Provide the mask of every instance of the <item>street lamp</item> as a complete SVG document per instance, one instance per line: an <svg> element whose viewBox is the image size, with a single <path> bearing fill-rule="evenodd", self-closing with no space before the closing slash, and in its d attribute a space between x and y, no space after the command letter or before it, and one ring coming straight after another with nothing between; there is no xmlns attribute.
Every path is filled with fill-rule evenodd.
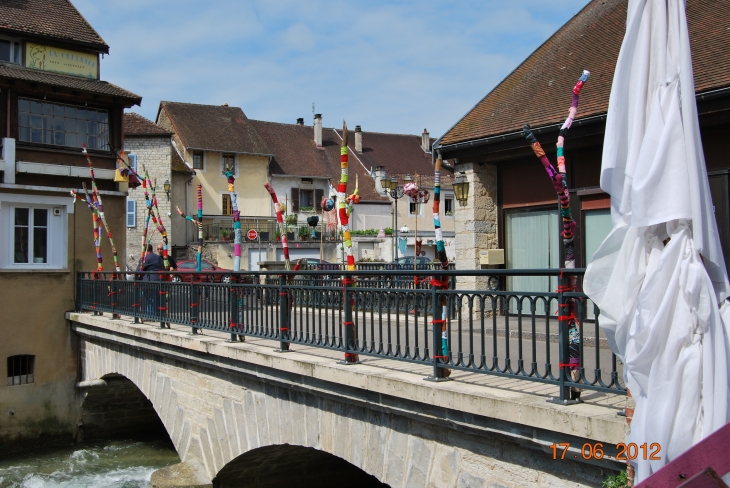
<svg viewBox="0 0 730 488"><path fill-rule="evenodd" d="M170 198L170 192L171 186L168 178L164 183L163 186L163 188L167 196L167 199L169 202Z"/></svg>
<svg viewBox="0 0 730 488"><path fill-rule="evenodd" d="M381 186L385 192L395 203L394 216L394 227L392 236L394 241L395 253L395 259L398 260L398 248L396 239L397 235L398 223L397 219L398 215L397 206L398 200L404 196L403 190L403 186L399 185L398 179L394 177L388 178L384 168L379 166L377 169L378 173L381 178L380 180ZM404 179L405 184L412 181L411 175L407 175Z"/></svg>
<svg viewBox="0 0 730 488"><path fill-rule="evenodd" d="M466 178L464 173L460 172L455 174L453 185L454 190L456 198L461 206L465 206L467 205L469 190L469 183Z"/></svg>

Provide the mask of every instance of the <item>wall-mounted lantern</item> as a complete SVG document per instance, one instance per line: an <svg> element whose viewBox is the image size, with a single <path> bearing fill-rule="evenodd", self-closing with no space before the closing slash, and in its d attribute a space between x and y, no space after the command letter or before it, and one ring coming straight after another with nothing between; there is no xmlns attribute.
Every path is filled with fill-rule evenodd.
<svg viewBox="0 0 730 488"><path fill-rule="evenodd" d="M469 190L469 183L466 178L464 173L460 172L455 174L453 186L456 198L461 206L466 206L468 198Z"/></svg>

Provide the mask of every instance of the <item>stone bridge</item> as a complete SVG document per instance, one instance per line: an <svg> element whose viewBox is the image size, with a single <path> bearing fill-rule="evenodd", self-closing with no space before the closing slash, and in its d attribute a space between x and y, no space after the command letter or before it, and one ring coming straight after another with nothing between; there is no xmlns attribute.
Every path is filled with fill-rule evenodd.
<svg viewBox="0 0 730 488"><path fill-rule="evenodd" d="M286 354L275 352L275 342L250 339L244 343L227 343L224 334L188 335L189 328L156 329L133 321L83 313L66 314L78 338L81 382L109 378L109 386L84 390L84 429L102 426L124 430L136 422L134 416L112 408L93 409L112 393L117 404L136 395L159 416L183 463L154 473L152 486L179 486L184 478L190 486L240 486L242 480L259 480L262 487L281 476L296 480L300 473L317 473L330 482L347 463L362 470L362 479L347 478L349 486L434 487L597 486L622 465L608 457L614 445L625 440L625 420L617 415L624 398L611 404L610 395L578 405L562 406L547 402L545 393L554 386L470 373L453 381L435 383L423 381L429 368L402 362L365 357L360 365L340 365L335 351L301 347ZM585 443L604 443L607 458L584 460L579 448ZM571 447L563 460L553 460L552 443L569 442Z"/></svg>

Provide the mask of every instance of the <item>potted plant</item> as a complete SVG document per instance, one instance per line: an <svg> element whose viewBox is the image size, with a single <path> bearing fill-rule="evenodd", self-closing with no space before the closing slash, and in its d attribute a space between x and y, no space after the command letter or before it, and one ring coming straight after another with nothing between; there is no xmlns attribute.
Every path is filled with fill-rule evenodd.
<svg viewBox="0 0 730 488"><path fill-rule="evenodd" d="M285 219L286 224L292 226L297 224L298 220L298 215L294 213L286 215L286 221Z"/></svg>
<svg viewBox="0 0 730 488"><path fill-rule="evenodd" d="M229 235L229 230L227 229L221 229L220 233L221 239L223 242L227 241L227 239Z"/></svg>
<svg viewBox="0 0 730 488"><path fill-rule="evenodd" d="M302 241L306 241L309 235L310 230L306 227L300 227L298 233L299 239Z"/></svg>
<svg viewBox="0 0 730 488"><path fill-rule="evenodd" d="M287 227L286 231L287 229L286 235L287 241L293 241L294 239L294 231L295 227L294 224L288 224Z"/></svg>
<svg viewBox="0 0 730 488"><path fill-rule="evenodd" d="M304 206L300 208L300 210L301 212L308 213L314 212L314 207L312 206Z"/></svg>
<svg viewBox="0 0 730 488"><path fill-rule="evenodd" d="M277 242L281 241L281 234L279 230L277 229L275 233L275 239Z"/></svg>

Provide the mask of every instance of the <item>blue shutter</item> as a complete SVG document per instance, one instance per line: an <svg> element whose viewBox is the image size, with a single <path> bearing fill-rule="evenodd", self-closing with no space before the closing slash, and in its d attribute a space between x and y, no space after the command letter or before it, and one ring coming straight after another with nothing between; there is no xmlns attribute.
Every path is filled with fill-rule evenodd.
<svg viewBox="0 0 730 488"><path fill-rule="evenodd" d="M128 198L127 200L126 223L127 227L136 227L136 200Z"/></svg>
<svg viewBox="0 0 730 488"><path fill-rule="evenodd" d="M131 168L133 169L136 174L137 172L137 165L136 154L128 154L128 157Z"/></svg>

